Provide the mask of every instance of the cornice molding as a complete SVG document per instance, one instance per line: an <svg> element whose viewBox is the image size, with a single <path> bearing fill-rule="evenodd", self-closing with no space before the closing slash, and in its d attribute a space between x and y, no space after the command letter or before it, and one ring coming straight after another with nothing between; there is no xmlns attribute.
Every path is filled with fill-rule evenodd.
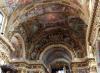
<svg viewBox="0 0 100 73"><path fill-rule="evenodd" d="M0 34L0 40L4 41L2 42L4 43L8 46L10 51L15 51L15 50L9 41L5 36Z"/></svg>

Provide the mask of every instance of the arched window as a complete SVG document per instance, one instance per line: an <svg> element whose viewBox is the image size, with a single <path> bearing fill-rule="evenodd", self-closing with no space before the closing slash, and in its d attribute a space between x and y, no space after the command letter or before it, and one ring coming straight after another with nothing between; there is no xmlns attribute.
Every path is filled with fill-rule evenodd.
<svg viewBox="0 0 100 73"><path fill-rule="evenodd" d="M3 15L0 11L0 31L3 23Z"/></svg>

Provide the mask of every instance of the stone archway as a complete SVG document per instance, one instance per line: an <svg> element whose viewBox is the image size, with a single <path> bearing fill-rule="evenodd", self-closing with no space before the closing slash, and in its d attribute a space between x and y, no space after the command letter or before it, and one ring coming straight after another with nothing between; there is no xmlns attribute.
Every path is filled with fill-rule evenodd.
<svg viewBox="0 0 100 73"><path fill-rule="evenodd" d="M71 71L66 69L70 69L71 68L70 65L71 67L71 62L74 57L74 55L71 50L68 49L65 45L59 44L53 44L55 45L51 45L47 47L46 48L41 54L40 57L40 59L45 67L48 69L46 70L50 70L48 71L52 73L52 70L55 69L58 71L61 67L63 70L63 68L67 71ZM58 63L60 67L59 68L57 67ZM65 68L65 66L67 67L69 68Z"/></svg>

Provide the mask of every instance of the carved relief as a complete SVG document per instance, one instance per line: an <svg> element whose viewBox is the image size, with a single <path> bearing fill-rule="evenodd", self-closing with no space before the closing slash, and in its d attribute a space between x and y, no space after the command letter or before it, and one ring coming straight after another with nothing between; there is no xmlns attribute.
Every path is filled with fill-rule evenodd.
<svg viewBox="0 0 100 73"><path fill-rule="evenodd" d="M21 36L19 35L21 34L16 33L16 35L15 33L11 39L11 42L14 48L15 48L15 53L14 51L12 55L13 57L14 58L22 58L24 56L22 55L26 53L24 53L25 47L24 42Z"/></svg>
<svg viewBox="0 0 100 73"><path fill-rule="evenodd" d="M72 69L72 73L90 73L89 70L88 66L88 62L86 61L82 62L76 62L78 63L74 62L71 64Z"/></svg>
<svg viewBox="0 0 100 73"><path fill-rule="evenodd" d="M8 64L10 60L10 56L11 48L10 48L8 43L5 41L4 42L4 38L0 37L0 65Z"/></svg>
<svg viewBox="0 0 100 73"><path fill-rule="evenodd" d="M11 58L7 56L6 53L0 51L0 65L3 65L8 63L10 59Z"/></svg>

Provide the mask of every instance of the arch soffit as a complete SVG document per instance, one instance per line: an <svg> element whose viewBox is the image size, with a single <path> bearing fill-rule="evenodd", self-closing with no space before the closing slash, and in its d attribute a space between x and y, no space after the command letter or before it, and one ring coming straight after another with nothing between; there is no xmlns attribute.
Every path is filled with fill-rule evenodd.
<svg viewBox="0 0 100 73"><path fill-rule="evenodd" d="M94 20L96 15L95 13L96 13L96 11L99 9L97 7L98 7L98 2L99 2L99 0L96 0L97 1L93 0L94 3L94 5L93 5L93 11L92 11L91 20L88 27L88 30L87 30L87 38L86 38L86 41L89 47L89 45L93 46L95 43L96 42L96 38L97 38L98 30L99 29L97 23L95 23L95 20ZM96 31L96 32L94 32L94 34L92 35L91 32ZM98 11L97 14L98 14ZM95 25L96 24L96 26ZM95 28L97 28L95 29ZM92 31L92 30L94 30ZM93 36L93 38L92 37ZM94 25L94 26L93 26ZM92 26L93 26L93 27ZM100 26L99 27L100 27ZM95 36L94 36L95 35Z"/></svg>
<svg viewBox="0 0 100 73"><path fill-rule="evenodd" d="M16 20L20 22L19 23L20 25L21 21L19 17L26 14L28 12L37 6L37 5L42 4L44 3L35 4L33 3L29 5L28 5L23 8L20 8L14 11L11 16L9 21L8 24L13 24ZM62 1L56 1L54 2L48 2L51 3L56 3L70 6L71 7L77 9L78 9L84 13L82 10L82 8L77 5L72 3L72 2L69 1L70 5L67 4L69 3L65 2L65 3ZM82 20L85 22L87 22L83 19L85 18L82 18L84 15L82 16L80 16ZM72 7L72 5L73 5L73 6ZM20 14L19 15L19 13L20 13Z"/></svg>
<svg viewBox="0 0 100 73"><path fill-rule="evenodd" d="M15 10L11 16L7 26L9 26L9 24L12 24L17 21L19 26L20 24L21 26L21 21L20 16L24 16L22 15L26 14L31 10L40 4L44 4L43 3L35 4L31 3L33 4L28 5L23 8L18 8L20 9ZM67 1L65 4L63 1L57 1L58 4L67 5L77 10L78 8L82 13L82 8L77 5L73 4L76 6L74 6L68 5ZM82 18L84 15L81 17L80 15L80 17L86 24L86 21L84 21L84 18ZM48 2L51 3L57 3L55 2ZM68 2L71 4L72 4L74 3ZM7 30L9 31L9 29ZM18 14L17 15L17 13L18 13ZM19 15L19 13L20 13L20 14ZM83 12L83 14L84 14L84 13ZM9 33L10 32L8 32L8 33Z"/></svg>
<svg viewBox="0 0 100 73"><path fill-rule="evenodd" d="M23 39L19 33L15 33L12 37L16 37L21 44L22 44L22 48L25 49L25 44Z"/></svg>
<svg viewBox="0 0 100 73"><path fill-rule="evenodd" d="M70 64L70 61L67 60L63 58L58 58L60 59L56 59L50 63L50 65L53 64L57 62L64 62L68 64Z"/></svg>
<svg viewBox="0 0 100 73"><path fill-rule="evenodd" d="M56 2L52 2L46 3L42 3L29 5L22 9L21 13L24 13L20 16L22 16L26 14L31 11L33 11L31 10L38 6L42 5L53 4L58 4L70 7L73 9L76 9L74 10L79 11L80 9L81 15L77 16L79 17L86 23L84 15L84 11L83 13L82 8L77 5L73 3L69 2L69 5L66 1L65 3L62 1L58 1Z"/></svg>
<svg viewBox="0 0 100 73"><path fill-rule="evenodd" d="M72 51L68 49L68 47L62 44L53 44L55 45L51 45L45 48L45 49L40 55L39 60L43 61L42 60L43 57L47 51L54 47L62 47L66 49L71 55L72 57L72 61L74 59L75 55Z"/></svg>

